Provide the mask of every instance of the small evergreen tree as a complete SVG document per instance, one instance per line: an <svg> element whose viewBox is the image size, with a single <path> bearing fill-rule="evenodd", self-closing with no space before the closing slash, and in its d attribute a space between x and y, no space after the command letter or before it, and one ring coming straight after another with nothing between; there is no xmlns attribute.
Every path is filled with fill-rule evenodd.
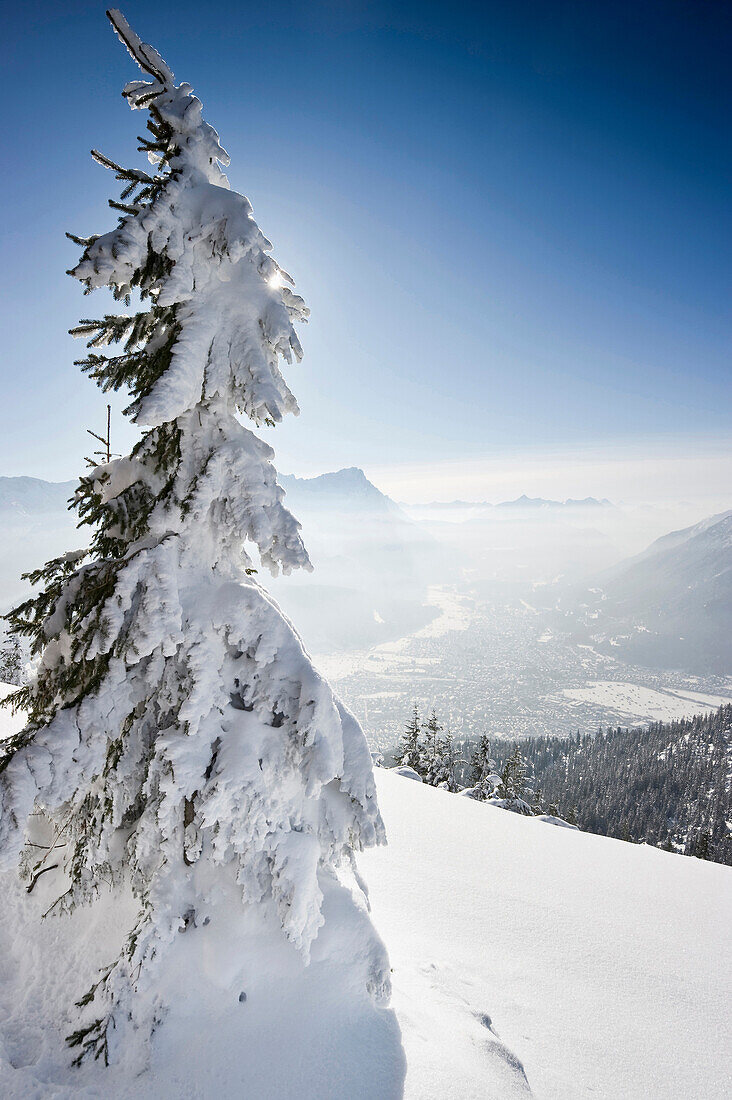
<svg viewBox="0 0 732 1100"><path fill-rule="evenodd" d="M270 448L236 419L241 412L256 425L273 424L298 407L279 367L302 354L293 323L306 320L307 310L272 255L247 199L231 190L222 168L229 160L187 83L178 84L160 55L136 36L119 12L110 11L113 28L146 76L123 89L131 109L148 111L148 137L140 140L153 172L122 168L98 152L92 155L122 183L118 227L100 236L72 237L84 251L72 274L89 291L105 286L128 307L135 291L140 309L83 321L73 332L89 342L83 368L105 390L129 390L128 416L145 430L130 455L98 466L82 477L74 500L81 522L94 529L89 549L58 558L28 576L42 590L10 614L13 632L28 639L39 662L36 677L14 697L29 717L25 729L0 745L0 860L7 869L23 850L31 887L50 865L25 844L30 815L44 814L68 885L53 911L92 901L100 883L130 884L140 909L122 951L80 1001L78 1024L69 1039L79 1063L88 1055L108 1061L131 1033L149 1036L155 1021L156 973L176 932L195 922L203 895L210 912L234 890L288 938L305 960L323 922L323 895L339 889L340 865L352 863L353 850L384 841L367 743L358 724L314 669L291 625L256 581L252 545L272 573L310 567L297 522L284 507ZM353 961L373 999L387 996L390 967L375 932Z"/></svg>
<svg viewBox="0 0 732 1100"><path fill-rule="evenodd" d="M471 757L471 781L475 791L475 797L481 800L485 800L494 794L495 785L490 777L495 776L497 765L491 754L491 745L489 736L483 733Z"/></svg>
<svg viewBox="0 0 732 1100"><path fill-rule="evenodd" d="M457 790L456 771L458 760L452 733L448 730L443 738L437 738L436 749L436 756L434 772L434 785L442 787L453 792Z"/></svg>
<svg viewBox="0 0 732 1100"><path fill-rule="evenodd" d="M420 757L418 770L427 784L435 786L442 781L442 767L440 737L444 729L439 723L434 707L428 720L422 724L422 737L420 741Z"/></svg>
<svg viewBox="0 0 732 1100"><path fill-rule="evenodd" d="M420 736L421 726L417 704L414 702L412 716L408 721L400 740L399 745L394 757L395 764L410 767L419 773L421 761L420 744Z"/></svg>
<svg viewBox="0 0 732 1100"><path fill-rule="evenodd" d="M689 846L691 855L703 860L709 860L712 858L711 847L711 838L708 831L703 830L698 833Z"/></svg>
<svg viewBox="0 0 732 1100"><path fill-rule="evenodd" d="M487 734L483 734L477 744L471 759L471 780L474 786L479 786L486 776L495 770L495 762L491 759L490 739Z"/></svg>
<svg viewBox="0 0 732 1100"><path fill-rule="evenodd" d="M513 751L506 761L501 773L501 782L497 792L498 796L504 803L506 809L528 816L532 815L531 805L527 801L526 780L528 769L527 764L517 744Z"/></svg>

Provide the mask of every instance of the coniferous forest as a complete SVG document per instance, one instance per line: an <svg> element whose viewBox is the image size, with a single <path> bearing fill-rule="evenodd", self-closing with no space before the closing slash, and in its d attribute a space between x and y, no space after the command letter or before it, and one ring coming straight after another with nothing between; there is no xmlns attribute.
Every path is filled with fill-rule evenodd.
<svg viewBox="0 0 732 1100"><path fill-rule="evenodd" d="M416 709L395 752L384 761L413 766L425 782L455 790L479 783L479 770L495 772L496 788L493 796L479 790L475 797L505 797L506 775L519 773L520 782L513 795L528 811L556 815L586 831L637 843L646 843L678 853L732 865L732 840L728 823L732 823L732 705L726 705L713 712L687 719L654 723L647 727L602 729L595 735L528 738L517 743L506 739L460 741L448 738L437 745L450 745L449 762L443 747L440 770L430 765L431 740L428 735L430 725L440 728L434 712L417 746L419 723ZM445 766L451 768L449 782L445 782Z"/></svg>
<svg viewBox="0 0 732 1100"><path fill-rule="evenodd" d="M658 722L644 728L600 730L597 735L530 739L521 743L521 751L531 766L534 784L545 807L554 803L563 817L575 815L580 829L655 846L732 865L732 842L727 824L732 818L730 775L732 764L732 704L711 713L668 723ZM497 741L493 743L493 754L500 763L511 746Z"/></svg>

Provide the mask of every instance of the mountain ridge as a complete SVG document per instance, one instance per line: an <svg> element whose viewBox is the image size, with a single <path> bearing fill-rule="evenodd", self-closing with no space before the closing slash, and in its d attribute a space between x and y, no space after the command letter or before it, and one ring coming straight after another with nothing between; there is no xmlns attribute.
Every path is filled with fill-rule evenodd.
<svg viewBox="0 0 732 1100"><path fill-rule="evenodd" d="M727 675L732 673L732 634L728 626L732 618L732 509L707 518L689 527L669 533L651 543L645 550L599 574L589 589L579 596L574 615L578 617L583 606L588 614L585 626L589 635L602 650L630 661L655 667L680 668L693 673Z"/></svg>
<svg viewBox="0 0 732 1100"><path fill-rule="evenodd" d="M289 474L280 474L277 479L287 495L294 499L306 497L311 504L326 503L338 503L341 507L347 502L350 509L360 507L369 512L389 513L400 516L405 522L411 522L398 504L376 487L367 477L361 467L347 467L336 471L331 471L307 478Z"/></svg>
<svg viewBox="0 0 732 1100"><path fill-rule="evenodd" d="M538 497L533 498L523 493L520 497L510 500L493 503L488 501L466 501L458 499L451 501L433 501L423 504L416 505L405 502L398 502L400 507L445 510L485 509L489 510L514 508L519 509L550 509L615 508L615 504L607 498L586 497L581 499L571 498L560 500Z"/></svg>

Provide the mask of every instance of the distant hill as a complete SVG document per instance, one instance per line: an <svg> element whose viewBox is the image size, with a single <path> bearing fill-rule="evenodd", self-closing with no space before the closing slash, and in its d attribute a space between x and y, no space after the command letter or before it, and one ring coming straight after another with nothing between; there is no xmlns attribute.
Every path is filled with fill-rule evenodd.
<svg viewBox="0 0 732 1100"><path fill-rule="evenodd" d="M23 516L32 516L41 513L46 514L50 512L66 512L68 508L68 501L78 484L77 480L62 482L50 482L30 477L9 477L1 476L0 481L0 515L6 520L8 515Z"/></svg>
<svg viewBox="0 0 732 1100"><path fill-rule="evenodd" d="M348 468L307 479L286 475L279 477L286 494L285 503L302 524L302 534L314 566L314 573L265 582L301 631L307 645L317 653L364 647L399 637L426 624L436 613L426 606L427 587L437 577L443 577L448 568L447 554L387 496L371 483L360 468Z"/></svg>
<svg viewBox="0 0 732 1100"><path fill-rule="evenodd" d="M87 530L76 530L76 514L68 511L68 501L77 486L78 481L51 482L29 477L0 477L0 521L3 537L0 541L0 614L30 591L28 584L20 579L22 573L42 565L47 560L64 552L84 545L88 537Z"/></svg>
<svg viewBox="0 0 732 1100"><path fill-rule="evenodd" d="M420 510L451 511L510 510L594 509L615 507L607 498L599 499L592 497L581 499L575 499L569 498L563 501L541 498L532 498L524 494L516 499L495 504L485 501L468 501L458 500L441 502L435 501L422 505L403 505L402 507Z"/></svg>
<svg viewBox="0 0 732 1100"><path fill-rule="evenodd" d="M647 550L601 574L576 614L585 613L587 625L595 643L607 651L628 660L657 667L678 668L701 674L732 674L732 510L657 539Z"/></svg>
<svg viewBox="0 0 732 1100"><path fill-rule="evenodd" d="M368 479L361 469L353 467L309 478L281 474L279 480L286 493L286 504L299 521L316 572L273 580L267 573L260 578L290 614L311 649L328 652L390 640L425 625L436 612L425 606L427 584L443 574L445 556L432 539ZM0 613L28 594L29 588L20 575L65 551L83 546L88 539L89 528L76 529L76 513L68 511L68 501L78 481L55 483L27 477L1 477L0 482L0 519L5 537L0 544Z"/></svg>
<svg viewBox="0 0 732 1100"><path fill-rule="evenodd" d="M531 498L524 494L517 499L496 504L496 509L532 510L577 509L592 509L613 507L610 501L606 499L599 500L592 497L581 499L569 499L562 501L558 501L542 498Z"/></svg>

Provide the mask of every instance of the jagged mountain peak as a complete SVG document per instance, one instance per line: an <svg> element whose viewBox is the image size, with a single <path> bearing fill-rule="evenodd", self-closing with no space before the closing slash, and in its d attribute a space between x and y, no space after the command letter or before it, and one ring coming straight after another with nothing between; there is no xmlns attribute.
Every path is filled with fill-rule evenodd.
<svg viewBox="0 0 732 1100"><path fill-rule="evenodd" d="M305 498L314 505L336 502L339 506L402 515L401 510L397 504L375 486L366 476L360 467L349 467L308 478L304 478L293 475L280 475L279 480L294 505L297 499Z"/></svg>

